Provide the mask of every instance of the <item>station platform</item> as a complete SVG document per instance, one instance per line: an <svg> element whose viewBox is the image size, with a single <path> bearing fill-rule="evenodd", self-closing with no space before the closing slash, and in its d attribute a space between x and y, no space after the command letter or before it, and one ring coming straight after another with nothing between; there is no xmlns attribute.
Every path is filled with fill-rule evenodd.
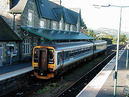
<svg viewBox="0 0 129 97"><path fill-rule="evenodd" d="M88 85L83 88L83 90L75 97L114 97L114 82L113 78L114 70L116 59L115 57L114 57L94 78L94 79L91 80ZM117 90L116 97L125 97L125 89L128 85L129 87L129 77L127 77L127 75L129 76L129 66L126 66L126 62L127 50L123 49L124 50L120 50L119 54L119 58L118 73L117 86Z"/></svg>
<svg viewBox="0 0 129 97"><path fill-rule="evenodd" d="M26 73L32 71L33 69L31 65L31 63L18 63L20 64L6 66L0 67L0 81L2 81L8 79L12 77L18 76L18 75Z"/></svg>

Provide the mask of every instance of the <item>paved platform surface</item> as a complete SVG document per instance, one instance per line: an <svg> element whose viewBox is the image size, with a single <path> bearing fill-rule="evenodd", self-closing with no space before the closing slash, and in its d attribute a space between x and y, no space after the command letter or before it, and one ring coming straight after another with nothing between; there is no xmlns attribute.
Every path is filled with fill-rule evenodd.
<svg viewBox="0 0 129 97"><path fill-rule="evenodd" d="M14 71L28 67L32 66L31 65L31 63L18 63L20 64L11 65L0 67L0 75L6 73Z"/></svg>
<svg viewBox="0 0 129 97"><path fill-rule="evenodd" d="M0 67L0 81L2 81L13 77L18 76L25 73L32 71L33 69L31 65L31 63L22 63L14 65Z"/></svg>
<svg viewBox="0 0 129 97"><path fill-rule="evenodd" d="M115 56L104 68L98 75L97 73L97 75L84 89L75 97L113 97L113 91L114 87L113 89L114 83L113 76L115 64ZM125 97L124 92L125 91L123 91L126 86L129 85L129 78L127 78L127 75L129 75L129 66L126 66L126 50L124 50L120 52L120 58L118 68L118 73L117 88L117 93L116 97Z"/></svg>

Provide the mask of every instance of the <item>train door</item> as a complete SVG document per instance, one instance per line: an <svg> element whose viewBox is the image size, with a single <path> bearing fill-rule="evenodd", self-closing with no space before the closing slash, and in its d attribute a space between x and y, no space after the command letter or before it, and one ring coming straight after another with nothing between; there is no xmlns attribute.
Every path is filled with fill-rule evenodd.
<svg viewBox="0 0 129 97"><path fill-rule="evenodd" d="M47 56L47 49L44 48L40 50L40 54L39 65L41 66L39 66L44 73L45 70L46 72L48 67Z"/></svg>

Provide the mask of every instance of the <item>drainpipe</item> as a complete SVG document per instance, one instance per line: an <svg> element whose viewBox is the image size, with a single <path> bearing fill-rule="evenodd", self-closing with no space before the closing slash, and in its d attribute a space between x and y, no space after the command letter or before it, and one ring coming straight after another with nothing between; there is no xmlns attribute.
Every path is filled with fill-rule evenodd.
<svg viewBox="0 0 129 97"><path fill-rule="evenodd" d="M15 22L16 14L13 13L13 29L15 32Z"/></svg>

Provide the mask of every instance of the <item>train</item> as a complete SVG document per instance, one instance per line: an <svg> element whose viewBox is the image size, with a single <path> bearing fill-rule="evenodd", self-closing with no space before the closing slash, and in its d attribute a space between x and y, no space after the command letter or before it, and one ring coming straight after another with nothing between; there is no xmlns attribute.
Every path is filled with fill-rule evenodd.
<svg viewBox="0 0 129 97"><path fill-rule="evenodd" d="M105 51L107 47L107 42L103 40L96 40L94 41L89 41L71 42L53 43L44 43L39 46L35 46L33 49L32 60L32 66L34 69L34 74L37 78L42 79L49 79L53 78L60 73L62 73L66 68L68 69L71 65L75 64L79 61L94 55L99 53Z"/></svg>

